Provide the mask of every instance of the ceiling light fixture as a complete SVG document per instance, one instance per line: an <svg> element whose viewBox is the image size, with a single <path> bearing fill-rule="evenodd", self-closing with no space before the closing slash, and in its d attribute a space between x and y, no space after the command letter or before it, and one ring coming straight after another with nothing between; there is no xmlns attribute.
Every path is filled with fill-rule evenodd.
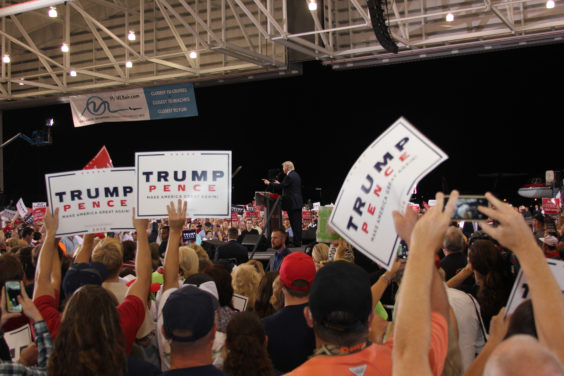
<svg viewBox="0 0 564 376"><path fill-rule="evenodd" d="M125 66L127 68L132 68L133 66L133 65L132 61L128 61L130 60L126 61Z"/></svg>
<svg viewBox="0 0 564 376"><path fill-rule="evenodd" d="M308 0L308 7L310 11L316 11L317 9L317 4L316 0Z"/></svg>
<svg viewBox="0 0 564 376"><path fill-rule="evenodd" d="M128 40L130 41L134 41L136 40L136 36L134 32L135 31L129 31L128 36Z"/></svg>
<svg viewBox="0 0 564 376"><path fill-rule="evenodd" d="M189 57L192 59L196 59L198 55L196 51L192 51L189 53Z"/></svg>
<svg viewBox="0 0 564 376"><path fill-rule="evenodd" d="M50 7L48 13L49 17L52 18L56 18L58 17L58 13L56 7Z"/></svg>
<svg viewBox="0 0 564 376"><path fill-rule="evenodd" d="M555 7L555 1L553 0L548 0L546 3L546 7L547 9L551 9Z"/></svg>
<svg viewBox="0 0 564 376"><path fill-rule="evenodd" d="M74 70L70 70L69 75L73 77L76 77L77 76L77 72Z"/></svg>
<svg viewBox="0 0 564 376"><path fill-rule="evenodd" d="M447 22L452 22L454 19L454 14L452 13L448 13L445 18Z"/></svg>
<svg viewBox="0 0 564 376"><path fill-rule="evenodd" d="M3 56L2 61L5 63L10 63L11 60L9 55L7 54Z"/></svg>
<svg viewBox="0 0 564 376"><path fill-rule="evenodd" d="M64 42L61 46L61 51L65 53L69 52L69 46L65 43Z"/></svg>

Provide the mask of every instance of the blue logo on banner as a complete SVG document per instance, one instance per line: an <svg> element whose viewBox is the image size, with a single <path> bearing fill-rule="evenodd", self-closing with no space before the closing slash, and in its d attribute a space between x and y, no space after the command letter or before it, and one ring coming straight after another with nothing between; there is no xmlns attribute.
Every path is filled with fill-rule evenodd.
<svg viewBox="0 0 564 376"><path fill-rule="evenodd" d="M88 98L84 109L81 114L82 116L87 111L92 115L97 116L101 116L107 112L112 113L129 110L137 110L140 108L130 108L132 107L127 108L112 110L109 102L98 96L93 96Z"/></svg>

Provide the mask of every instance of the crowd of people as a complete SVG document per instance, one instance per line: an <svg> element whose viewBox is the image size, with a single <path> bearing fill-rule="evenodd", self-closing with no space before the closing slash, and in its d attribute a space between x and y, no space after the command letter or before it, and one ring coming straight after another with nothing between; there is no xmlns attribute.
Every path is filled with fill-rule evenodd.
<svg viewBox="0 0 564 376"><path fill-rule="evenodd" d="M539 375L564 375L564 300L559 286L546 261L561 258L564 241L564 214L559 216L555 231L544 227L546 217L536 214L532 229L517 210L487 193L491 206L478 209L496 223L482 223L478 230L451 223L457 191L445 205L442 193L437 194L436 205L420 214L409 208L403 213L394 212L393 222L408 251L397 258L390 271L378 266L342 239L329 243L304 244L301 248L290 248L292 226L276 228L266 235L263 224L256 219L232 221L207 219L187 221L187 202L171 202L167 207L169 217L160 221L132 218L135 231L118 234L90 234L60 239L56 237L60 212L48 210L41 224L10 223L0 234L0 280L2 288L0 375L306 375L323 374L346 375L517 375L534 372ZM26 325L31 326L33 340L16 359L3 335ZM504 309L519 270L527 280L528 298L507 316ZM250 258L250 249L241 243L250 234L264 235L273 255L260 261ZM6 281L19 281L22 313L8 312ZM193 229L198 233L195 240L183 240L183 231ZM315 227L315 217L305 226Z"/></svg>

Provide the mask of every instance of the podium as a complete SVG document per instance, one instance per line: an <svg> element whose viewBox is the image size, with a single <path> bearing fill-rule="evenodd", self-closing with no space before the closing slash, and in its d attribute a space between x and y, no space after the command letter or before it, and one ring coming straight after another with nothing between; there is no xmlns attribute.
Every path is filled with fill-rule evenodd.
<svg viewBox="0 0 564 376"><path fill-rule="evenodd" d="M270 236L273 229L281 229L282 227L281 195L276 193L266 192L255 192L255 199L256 205L261 205L265 207L265 225L263 233L267 239L270 239Z"/></svg>

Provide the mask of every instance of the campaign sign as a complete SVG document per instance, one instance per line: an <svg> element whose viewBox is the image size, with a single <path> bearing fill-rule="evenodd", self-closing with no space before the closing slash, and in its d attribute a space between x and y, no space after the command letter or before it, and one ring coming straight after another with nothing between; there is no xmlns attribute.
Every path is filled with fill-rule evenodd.
<svg viewBox="0 0 564 376"><path fill-rule="evenodd" d="M239 220L239 216L236 212L232 212L231 215L231 221L238 222Z"/></svg>
<svg viewBox="0 0 564 376"><path fill-rule="evenodd" d="M194 241L196 240L196 230L183 230L182 234L182 238L183 242Z"/></svg>
<svg viewBox="0 0 564 376"><path fill-rule="evenodd" d="M258 218L259 214L259 212L257 211L245 211L245 216L244 214L245 219L249 219Z"/></svg>
<svg viewBox="0 0 564 376"><path fill-rule="evenodd" d="M556 215L560 213L561 201L561 199L557 198L542 198L542 208L545 214L548 215Z"/></svg>
<svg viewBox="0 0 564 376"><path fill-rule="evenodd" d="M4 333L4 338L9 349L12 361L17 362L20 357L21 351L31 344L32 340L30 325L26 324L21 327L8 332Z"/></svg>
<svg viewBox="0 0 564 376"><path fill-rule="evenodd" d="M24 203L22 198L20 198L17 203L16 206L17 210L19 214L22 218L25 217L28 211L28 209Z"/></svg>
<svg viewBox="0 0 564 376"><path fill-rule="evenodd" d="M311 221L312 219L312 215L311 211L302 211L302 220L305 221Z"/></svg>
<svg viewBox="0 0 564 376"><path fill-rule="evenodd" d="M333 206L323 206L319 208L318 215L318 223L316 235L317 242L325 242L329 243L337 240L341 238L332 228L328 223L329 218L333 209Z"/></svg>
<svg viewBox="0 0 564 376"><path fill-rule="evenodd" d="M527 299L531 298L528 284L522 270L520 270L514 284L506 306L505 316L513 313L517 306ZM563 294L564 294L564 261L552 259L547 259L547 263Z"/></svg>
<svg viewBox="0 0 564 376"><path fill-rule="evenodd" d="M33 202L32 205L33 221L36 222L40 222L44 218L46 211L47 203L45 202Z"/></svg>
<svg viewBox="0 0 564 376"><path fill-rule="evenodd" d="M45 175L49 207L53 213L55 208L59 208L59 226L56 236L63 236L83 233L116 232L134 229L132 221L132 209L135 205L135 171L134 167L124 168L99 169L72 171Z"/></svg>
<svg viewBox="0 0 564 376"><path fill-rule="evenodd" d="M239 215L243 215L245 211L245 206L239 205L235 205L231 207L231 211Z"/></svg>
<svg viewBox="0 0 564 376"><path fill-rule="evenodd" d="M4 209L0 214L5 220L10 221L18 214L17 211L6 209Z"/></svg>
<svg viewBox="0 0 564 376"><path fill-rule="evenodd" d="M449 157L403 118L400 118L371 144L362 154L350 170L341 189L330 218L330 224L334 230L365 255L386 268L390 269L395 259L395 251L400 240L395 231L392 214L394 210L405 212L414 187L426 175Z"/></svg>
<svg viewBox="0 0 564 376"><path fill-rule="evenodd" d="M135 154L137 178L137 216L143 218L168 217L166 207L172 200L176 203L178 199L188 202L187 209L189 216L196 218L229 218L231 214L231 151L177 151L173 152L143 152Z"/></svg>

